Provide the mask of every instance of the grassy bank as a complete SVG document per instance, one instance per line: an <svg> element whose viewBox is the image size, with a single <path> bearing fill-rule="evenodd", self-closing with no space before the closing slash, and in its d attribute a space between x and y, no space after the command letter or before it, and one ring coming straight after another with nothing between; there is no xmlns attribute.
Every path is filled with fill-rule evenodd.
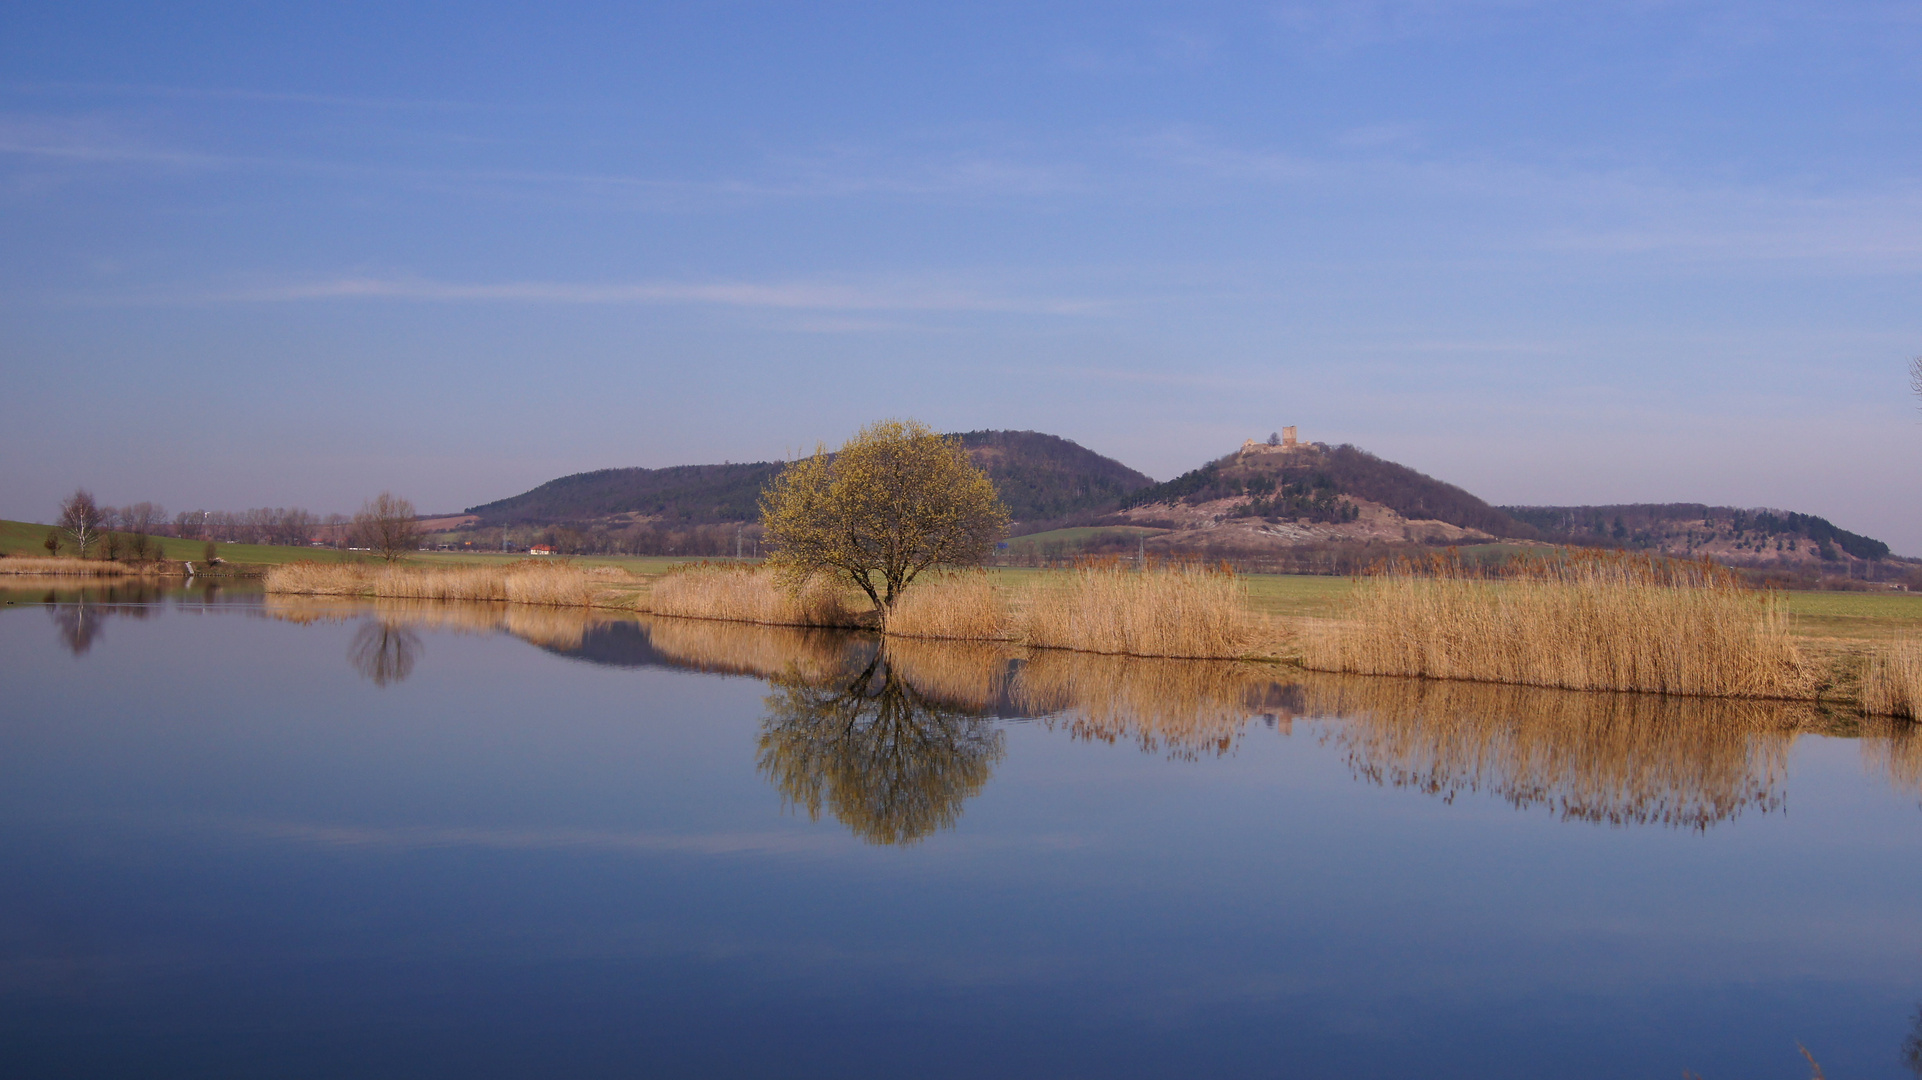
<svg viewBox="0 0 1922 1080"><path fill-rule="evenodd" d="M572 607L633 607L635 594L626 573L617 568L580 566L569 563L530 559L510 564L491 566L389 566L354 564L292 563L268 569L263 587L271 594L471 602L483 602Z"/></svg>
<svg viewBox="0 0 1922 1080"><path fill-rule="evenodd" d="M0 574L13 575L88 577L161 576L183 573L183 568L178 564L166 564L149 561L136 563L101 559L14 557L0 560Z"/></svg>

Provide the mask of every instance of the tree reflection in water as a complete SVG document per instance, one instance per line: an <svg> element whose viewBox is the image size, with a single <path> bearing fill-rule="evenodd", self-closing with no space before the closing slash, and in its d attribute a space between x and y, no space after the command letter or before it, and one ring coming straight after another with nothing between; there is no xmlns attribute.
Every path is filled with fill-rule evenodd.
<svg viewBox="0 0 1922 1080"><path fill-rule="evenodd" d="M423 648L419 635L402 625L382 620L364 622L358 629L349 645L348 656L351 664L363 677L382 687L405 680L411 673Z"/></svg>
<svg viewBox="0 0 1922 1080"><path fill-rule="evenodd" d="M802 807L817 821L823 805L857 836L873 844L913 843L955 823L966 800L981 791L1004 752L1004 738L992 719L946 704L918 691L897 673L884 650L877 650L860 673L823 682L790 675L775 677L758 746L758 767L779 789L788 805Z"/></svg>
<svg viewBox="0 0 1922 1080"><path fill-rule="evenodd" d="M157 587L136 584L47 591L40 602L46 606L64 646L75 656L85 655L102 636L106 620L111 616L144 620L153 614L153 604L163 595Z"/></svg>

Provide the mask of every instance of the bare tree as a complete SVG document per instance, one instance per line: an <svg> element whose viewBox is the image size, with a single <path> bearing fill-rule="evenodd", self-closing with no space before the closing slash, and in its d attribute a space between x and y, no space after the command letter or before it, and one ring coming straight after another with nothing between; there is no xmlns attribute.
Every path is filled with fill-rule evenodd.
<svg viewBox="0 0 1922 1080"><path fill-rule="evenodd" d="M84 489L76 489L75 493L61 505L59 524L80 550L80 557L85 558L91 547L98 541L102 520L102 514L92 494Z"/></svg>
<svg viewBox="0 0 1922 1080"><path fill-rule="evenodd" d="M419 547L420 531L414 507L410 502L383 491L378 497L365 503L354 519L354 532L361 545L373 550L390 563Z"/></svg>
<svg viewBox="0 0 1922 1080"><path fill-rule="evenodd" d="M1909 365L1910 387L1913 394L1922 400L1922 355L1911 359Z"/></svg>
<svg viewBox="0 0 1922 1080"><path fill-rule="evenodd" d="M47 550L49 557L58 557L60 542L60 534L56 528L48 532L42 546Z"/></svg>

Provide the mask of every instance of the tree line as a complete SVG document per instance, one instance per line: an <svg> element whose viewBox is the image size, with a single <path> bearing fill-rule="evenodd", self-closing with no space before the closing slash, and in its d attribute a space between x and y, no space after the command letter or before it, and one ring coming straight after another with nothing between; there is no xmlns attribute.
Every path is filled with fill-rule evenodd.
<svg viewBox="0 0 1922 1080"><path fill-rule="evenodd" d="M353 517L334 513L323 518L302 508L257 508L238 512L201 510L183 511L170 518L160 504L145 501L124 506L101 505L87 489L81 487L60 504L55 526L42 543L49 555L67 554L141 561L164 558L163 537L206 542L205 559L214 560L216 542L296 546L320 545L373 550L390 560L419 547L420 533L414 505L387 492L367 501Z"/></svg>

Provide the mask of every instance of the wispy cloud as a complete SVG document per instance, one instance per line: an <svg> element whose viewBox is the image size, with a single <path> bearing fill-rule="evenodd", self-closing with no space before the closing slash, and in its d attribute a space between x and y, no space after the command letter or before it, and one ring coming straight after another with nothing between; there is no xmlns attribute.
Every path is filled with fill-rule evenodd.
<svg viewBox="0 0 1922 1080"><path fill-rule="evenodd" d="M7 89L21 94L154 99L175 99L307 105L330 107L372 109L465 109L473 106L448 100L377 98L342 95L263 90L231 87L190 87L147 84L53 81L11 84Z"/></svg>
<svg viewBox="0 0 1922 1080"><path fill-rule="evenodd" d="M448 303L477 302L602 305L657 305L694 304L822 312L969 312L1074 316L1096 315L1109 307L1106 301L1073 298L1013 297L948 286L884 285L825 282L682 281L590 282L523 281L495 283L460 282L400 277L343 277L257 287L177 293L127 294L116 298L94 297L94 302L143 304L268 303L367 299Z"/></svg>

